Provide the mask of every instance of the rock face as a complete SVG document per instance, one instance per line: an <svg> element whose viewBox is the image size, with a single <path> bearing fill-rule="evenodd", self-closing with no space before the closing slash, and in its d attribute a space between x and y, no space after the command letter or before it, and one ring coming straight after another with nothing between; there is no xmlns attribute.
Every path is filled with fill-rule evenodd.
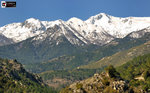
<svg viewBox="0 0 150 93"><path fill-rule="evenodd" d="M77 82L73 84L61 91L61 93L122 93L127 92L128 85L126 81L122 80L119 78L110 78L109 74L105 72L100 73L102 74L94 74L94 76L85 80L78 82Z"/></svg>
<svg viewBox="0 0 150 93"><path fill-rule="evenodd" d="M116 81L112 82L111 86L114 90L118 90L120 92L124 92L126 84L126 82L122 80L118 81Z"/></svg>
<svg viewBox="0 0 150 93"><path fill-rule="evenodd" d="M7 45L14 43L13 40L10 39L2 35L0 35L0 46Z"/></svg>

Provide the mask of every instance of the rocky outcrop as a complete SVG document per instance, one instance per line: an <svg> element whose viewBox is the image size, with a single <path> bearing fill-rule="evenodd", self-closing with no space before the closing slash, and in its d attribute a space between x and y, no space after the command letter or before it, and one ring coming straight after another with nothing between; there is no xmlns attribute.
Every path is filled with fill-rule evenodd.
<svg viewBox="0 0 150 93"><path fill-rule="evenodd" d="M111 87L115 90L119 91L120 92L124 92L125 88L127 88L126 82L122 80L118 81L113 81L111 85Z"/></svg>
<svg viewBox="0 0 150 93"><path fill-rule="evenodd" d="M74 93L123 93L127 91L128 87L128 83L126 81L122 80L119 78L111 78L107 72L103 72L100 74L98 73L94 74L94 76L85 80L78 82L77 82L73 84L61 91L61 93L71 93L69 92Z"/></svg>

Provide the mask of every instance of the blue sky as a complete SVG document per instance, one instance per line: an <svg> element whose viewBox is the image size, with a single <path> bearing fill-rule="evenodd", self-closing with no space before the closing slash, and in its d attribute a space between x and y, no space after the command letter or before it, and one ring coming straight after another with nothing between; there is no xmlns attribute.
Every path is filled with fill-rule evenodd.
<svg viewBox="0 0 150 93"><path fill-rule="evenodd" d="M105 13L113 16L124 17L132 16L141 17L150 17L150 0L16 0L17 2L17 8L8 8L6 9L0 8L0 26L15 22L22 22L29 18L34 17L32 18L37 18L37 19L50 21L59 19L66 20L67 20L72 17L77 17L83 20L85 20L89 18L91 16L101 13Z"/></svg>

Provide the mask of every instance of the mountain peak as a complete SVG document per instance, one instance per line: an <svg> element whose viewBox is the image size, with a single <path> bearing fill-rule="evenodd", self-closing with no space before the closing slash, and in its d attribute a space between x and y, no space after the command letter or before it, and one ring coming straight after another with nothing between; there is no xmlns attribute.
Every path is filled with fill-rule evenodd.
<svg viewBox="0 0 150 93"><path fill-rule="evenodd" d="M29 23L36 24L41 23L39 19L32 18L28 18L30 19L25 20L25 23Z"/></svg>
<svg viewBox="0 0 150 93"><path fill-rule="evenodd" d="M31 21L30 20L32 21L33 20L40 20L32 17L25 20Z"/></svg>
<svg viewBox="0 0 150 93"><path fill-rule="evenodd" d="M66 23L62 20L61 19L54 21L53 21L51 26L53 27L53 26L62 24Z"/></svg>
<svg viewBox="0 0 150 93"><path fill-rule="evenodd" d="M26 19L26 21L30 22L39 20L34 18L28 18L30 19Z"/></svg>
<svg viewBox="0 0 150 93"><path fill-rule="evenodd" d="M74 17L70 18L67 22L72 23L79 23L84 22L82 20L76 17Z"/></svg>
<svg viewBox="0 0 150 93"><path fill-rule="evenodd" d="M32 29L32 31L40 30L44 30L45 28L45 27L42 22L38 19L32 18L30 18L26 20L23 24L23 26L28 27L26 28Z"/></svg>
<svg viewBox="0 0 150 93"><path fill-rule="evenodd" d="M100 13L96 15L108 16L108 14L104 13Z"/></svg>
<svg viewBox="0 0 150 93"><path fill-rule="evenodd" d="M99 20L102 21L106 21L104 22L109 21L111 16L108 15L104 13L101 13L94 16L92 16L87 20L86 21L86 22L94 24L94 23Z"/></svg>
<svg viewBox="0 0 150 93"><path fill-rule="evenodd" d="M94 16L91 16L96 19L100 19L105 17L109 17L109 15L104 13L100 13Z"/></svg>

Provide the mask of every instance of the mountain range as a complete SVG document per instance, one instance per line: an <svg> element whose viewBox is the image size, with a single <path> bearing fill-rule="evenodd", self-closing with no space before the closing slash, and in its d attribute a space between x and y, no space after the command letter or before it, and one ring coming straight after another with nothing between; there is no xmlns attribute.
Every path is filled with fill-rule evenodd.
<svg viewBox="0 0 150 93"><path fill-rule="evenodd" d="M32 65L40 65L36 63L42 63L49 64L52 68L47 70L66 69L70 69L75 68L81 65L86 65L93 62L97 61L104 57L109 56L117 52L131 48L137 46L146 42L150 40L149 36L150 30L150 22L149 17L131 17L123 18L111 16L104 13L100 13L100 14L93 16L88 19L84 21L80 19L74 17L66 21L61 20L51 21L41 21L37 19L31 18L26 20L22 23L15 23L9 24L0 28L0 56L4 58L15 59L21 62L25 65L29 65L27 68ZM61 60L63 57L65 61ZM52 60L57 59L59 60Z"/></svg>
<svg viewBox="0 0 150 93"><path fill-rule="evenodd" d="M5 39L0 41L1 46L4 45L21 42L22 41L32 37L34 37L33 40L38 41L36 42L41 43L43 41L49 36L49 43L50 43L55 40L57 41L56 44L57 45L62 41L58 40L57 39L62 36L66 38L71 44L80 45L80 46L89 44L102 45L106 44L115 39L116 38L123 38L129 34L133 32L136 32L143 29L150 27L150 17L129 17L123 18L111 16L104 13L100 13L100 14L93 16L88 19L84 21L80 19L74 17L69 19L68 21L59 20L53 21L41 21L37 19L32 18L28 19L21 23L14 23L6 25L2 27L0 27L0 35L4 36L3 37L3 38L7 38L7 40ZM134 38L136 38L140 37L138 34L134 33L135 34L131 36ZM56 28L56 30L54 31L50 31L51 28Z"/></svg>

